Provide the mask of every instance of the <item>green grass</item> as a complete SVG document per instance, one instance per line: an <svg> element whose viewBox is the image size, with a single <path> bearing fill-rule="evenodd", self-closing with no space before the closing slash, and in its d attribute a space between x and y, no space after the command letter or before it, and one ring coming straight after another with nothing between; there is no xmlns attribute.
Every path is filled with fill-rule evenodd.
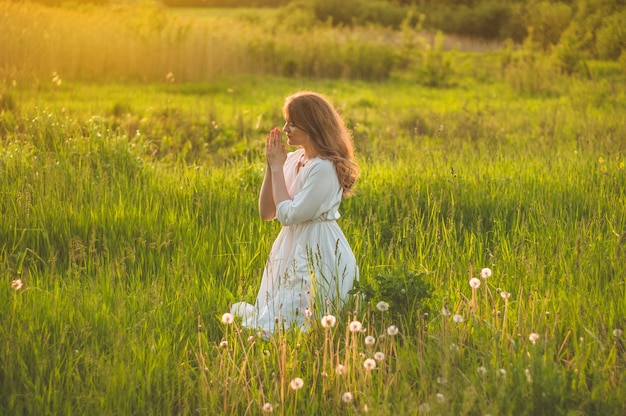
<svg viewBox="0 0 626 416"><path fill-rule="evenodd" d="M298 80L264 77L233 77L207 84L91 84L71 82L5 86L1 128L0 160L2 219L0 233L1 313L5 322L0 329L0 414L260 414L266 402L279 414L375 414L415 414L418 409L445 414L624 414L624 336L613 330L625 328L626 182L624 129L617 115L624 112L624 89L611 81L563 80L557 95L522 95L503 83L467 83L449 89L428 89L400 77L385 83ZM265 131L281 122L282 97L302 87L326 93L340 108L354 132L362 172L356 197L344 201L341 223L359 261L363 281L374 285L383 272L401 281L418 272L434 291L419 307L394 316L363 304L339 317L337 327L324 329L317 320L307 334L283 333L270 343L219 321L233 300L254 300L262 269L279 225L260 221L256 213L256 200L263 173L262 142ZM346 324L358 318L378 341L373 347L364 344L365 334L347 332ZM494 272L474 293L467 282L487 266ZM378 350L387 357L370 373L361 364ZM391 323L400 326L400 335L380 337ZM296 392L288 386L293 377L302 377L305 386ZM347 365L348 373L341 377L334 372L338 362ZM17 278L25 284L19 291L10 287ZM348 390L354 397L348 404L340 399ZM540 335L535 344L528 340L531 332Z"/></svg>

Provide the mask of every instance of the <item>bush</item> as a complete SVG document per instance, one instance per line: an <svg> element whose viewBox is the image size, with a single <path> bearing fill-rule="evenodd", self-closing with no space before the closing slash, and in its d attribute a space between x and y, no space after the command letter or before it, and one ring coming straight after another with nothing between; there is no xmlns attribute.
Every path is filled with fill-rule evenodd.
<svg viewBox="0 0 626 416"><path fill-rule="evenodd" d="M406 13L405 9L403 8L381 0L310 0L310 6L318 20L325 22L330 21L333 25L340 26L348 26L370 24L371 23L389 27L399 27Z"/></svg>
<svg viewBox="0 0 626 416"><path fill-rule="evenodd" d="M596 48L599 58L602 59L617 60L624 50L626 52L626 10L619 13L606 17L602 25L599 29L596 35Z"/></svg>

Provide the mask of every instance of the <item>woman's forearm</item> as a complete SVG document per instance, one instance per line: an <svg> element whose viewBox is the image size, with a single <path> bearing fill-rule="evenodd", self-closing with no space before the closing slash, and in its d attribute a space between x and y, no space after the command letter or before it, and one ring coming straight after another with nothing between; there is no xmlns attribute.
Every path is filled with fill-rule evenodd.
<svg viewBox="0 0 626 416"><path fill-rule="evenodd" d="M272 188L272 177L271 172L269 166L266 169L264 178L259 197L259 212L260 216L264 221L268 221L272 220L275 216L276 212L276 205L274 199Z"/></svg>
<svg viewBox="0 0 626 416"><path fill-rule="evenodd" d="M282 169L275 169L271 170L272 193L273 197L274 207L274 212L276 207L279 203L283 201L292 199L287 189L283 170Z"/></svg>

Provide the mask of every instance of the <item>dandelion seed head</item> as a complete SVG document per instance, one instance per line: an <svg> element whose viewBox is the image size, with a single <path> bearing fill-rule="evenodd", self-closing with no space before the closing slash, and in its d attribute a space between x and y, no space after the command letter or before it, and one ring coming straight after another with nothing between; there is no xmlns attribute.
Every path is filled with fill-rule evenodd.
<svg viewBox="0 0 626 416"><path fill-rule="evenodd" d="M379 362L384 360L385 358L385 354L383 352L379 351L374 354L374 359Z"/></svg>
<svg viewBox="0 0 626 416"><path fill-rule="evenodd" d="M226 324L227 325L232 324L234 321L234 316L230 313L224 313L221 318L222 323Z"/></svg>
<svg viewBox="0 0 626 416"><path fill-rule="evenodd" d="M326 315L321 319L321 323L322 327L327 328L329 328L335 326L336 322L336 318L332 315L328 314L330 315Z"/></svg>
<svg viewBox="0 0 626 416"><path fill-rule="evenodd" d="M305 317L310 318L313 314L310 308L306 308L305 311Z"/></svg>
<svg viewBox="0 0 626 416"><path fill-rule="evenodd" d="M483 366L481 366L476 369L477 373L481 376L483 376L487 374L487 369Z"/></svg>
<svg viewBox="0 0 626 416"><path fill-rule="evenodd" d="M353 398L353 394L350 392L344 392L342 396L342 400L344 403L348 403L352 402Z"/></svg>
<svg viewBox="0 0 626 416"><path fill-rule="evenodd" d="M504 376L505 378L507 373L506 370L504 368L501 368L499 371L500 376L504 378Z"/></svg>
<svg viewBox="0 0 626 416"><path fill-rule="evenodd" d="M479 279L475 278L471 278L469 282L470 285L472 289L476 289L480 287L481 283L481 282Z"/></svg>
<svg viewBox="0 0 626 416"><path fill-rule="evenodd" d="M488 278L492 276L492 272L490 268L483 268L481 271L481 277L484 279Z"/></svg>
<svg viewBox="0 0 626 416"><path fill-rule="evenodd" d="M529 335L529 339L534 345L540 337L540 335L534 332Z"/></svg>
<svg viewBox="0 0 626 416"><path fill-rule="evenodd" d="M383 312L388 311L389 307L389 305L388 303L384 301L381 301L377 303L376 307L379 311Z"/></svg>
<svg viewBox="0 0 626 416"><path fill-rule="evenodd" d="M420 414L425 413L429 413L430 411L430 405L427 403L423 403L418 406L418 411Z"/></svg>
<svg viewBox="0 0 626 416"><path fill-rule="evenodd" d="M499 293L501 294L500 295L504 300L508 300L510 298L511 294L508 292L503 291Z"/></svg>
<svg viewBox="0 0 626 416"><path fill-rule="evenodd" d="M345 375L347 371L346 367L342 364L338 364L335 369L336 374L340 376Z"/></svg>
<svg viewBox="0 0 626 416"><path fill-rule="evenodd" d="M11 288L16 291L21 289L23 285L23 283L21 279L11 280Z"/></svg>
<svg viewBox="0 0 626 416"><path fill-rule="evenodd" d="M373 370L375 367L376 369L376 361L373 359L369 358L364 361L363 365L366 370Z"/></svg>
<svg viewBox="0 0 626 416"><path fill-rule="evenodd" d="M447 379L445 377L439 376L438 376L436 380L438 384L445 384L447 383Z"/></svg>
<svg viewBox="0 0 626 416"><path fill-rule="evenodd" d="M273 411L273 407L271 403L267 402L263 405L262 410L265 413L272 413Z"/></svg>
<svg viewBox="0 0 626 416"><path fill-rule="evenodd" d="M362 327L362 325L360 321L354 320L349 324L349 328L350 332L356 332L361 331Z"/></svg>
<svg viewBox="0 0 626 416"><path fill-rule="evenodd" d="M227 348L228 346L228 341L224 340L222 340L219 345L222 348Z"/></svg>
<svg viewBox="0 0 626 416"><path fill-rule="evenodd" d="M623 333L622 329L617 328L613 330L613 336L617 338L621 338L621 337Z"/></svg>
<svg viewBox="0 0 626 416"><path fill-rule="evenodd" d="M524 374L528 383L532 383L532 381L533 381L531 372L528 368L524 370Z"/></svg>
<svg viewBox="0 0 626 416"><path fill-rule="evenodd" d="M364 341L367 346L372 346L374 345L376 341L375 337L369 335L365 337Z"/></svg>
<svg viewBox="0 0 626 416"><path fill-rule="evenodd" d="M449 347L450 350L453 351L457 351L459 350L459 346L455 343L451 343Z"/></svg>
<svg viewBox="0 0 626 416"><path fill-rule="evenodd" d="M290 382L290 388L293 390L297 390L303 387L304 383L304 382L301 378L297 377L295 378L293 378Z"/></svg>
<svg viewBox="0 0 626 416"><path fill-rule="evenodd" d="M464 320L463 316L458 314L455 314L453 317L453 321L456 323L462 323Z"/></svg>
<svg viewBox="0 0 626 416"><path fill-rule="evenodd" d="M394 325L392 325L387 328L387 333L389 336L393 336L397 335L399 331L397 327Z"/></svg>
<svg viewBox="0 0 626 416"><path fill-rule="evenodd" d="M436 399L438 403L443 403L445 402L445 398L443 394L441 393L437 393L436 395Z"/></svg>

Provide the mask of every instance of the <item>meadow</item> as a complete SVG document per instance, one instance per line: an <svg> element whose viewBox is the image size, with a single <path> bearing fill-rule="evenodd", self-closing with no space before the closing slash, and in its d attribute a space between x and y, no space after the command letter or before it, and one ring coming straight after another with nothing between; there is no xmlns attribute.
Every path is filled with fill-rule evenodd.
<svg viewBox="0 0 626 416"><path fill-rule="evenodd" d="M86 36L47 36L58 43L44 44L26 29L19 41L47 52L22 56L15 35L2 34L0 93L0 317L0 415L93 414L262 414L625 415L626 325L626 75L616 63L589 61L586 74L561 75L550 60L527 45L490 51L447 50L442 36L427 41L411 29L391 36L386 29L317 28L308 48L294 50L292 64L255 65L219 25L212 34L225 40L215 47L229 65L215 71L197 69L193 26L184 49L163 46L158 60L149 35L132 60L114 59L114 48L129 48L115 28L144 15L128 12L128 20L99 11L34 8L17 19L19 6L2 3L5 26L18 34L29 13L54 14L57 22L111 41L96 49ZM224 316L233 301L254 300L268 251L281 226L258 218L257 198L264 172L263 143L267 131L284 123L281 113L284 96L304 88L325 93L339 109L352 131L362 172L354 197L343 201L340 222L360 264L361 278L351 305L333 321L318 310L305 333L285 329L267 341ZM240 26L238 46L255 43L260 28L250 11L232 23ZM346 42L318 65L336 72L304 72L307 60L339 38ZM279 30L259 43L287 49L311 33L285 38ZM96 59L88 65L69 59L86 42ZM355 53L362 47L385 54L392 64L382 73L374 55ZM97 18L100 26L85 18L78 25L75 14ZM359 65L368 70L358 77L353 72ZM187 16L179 13L164 28Z"/></svg>

